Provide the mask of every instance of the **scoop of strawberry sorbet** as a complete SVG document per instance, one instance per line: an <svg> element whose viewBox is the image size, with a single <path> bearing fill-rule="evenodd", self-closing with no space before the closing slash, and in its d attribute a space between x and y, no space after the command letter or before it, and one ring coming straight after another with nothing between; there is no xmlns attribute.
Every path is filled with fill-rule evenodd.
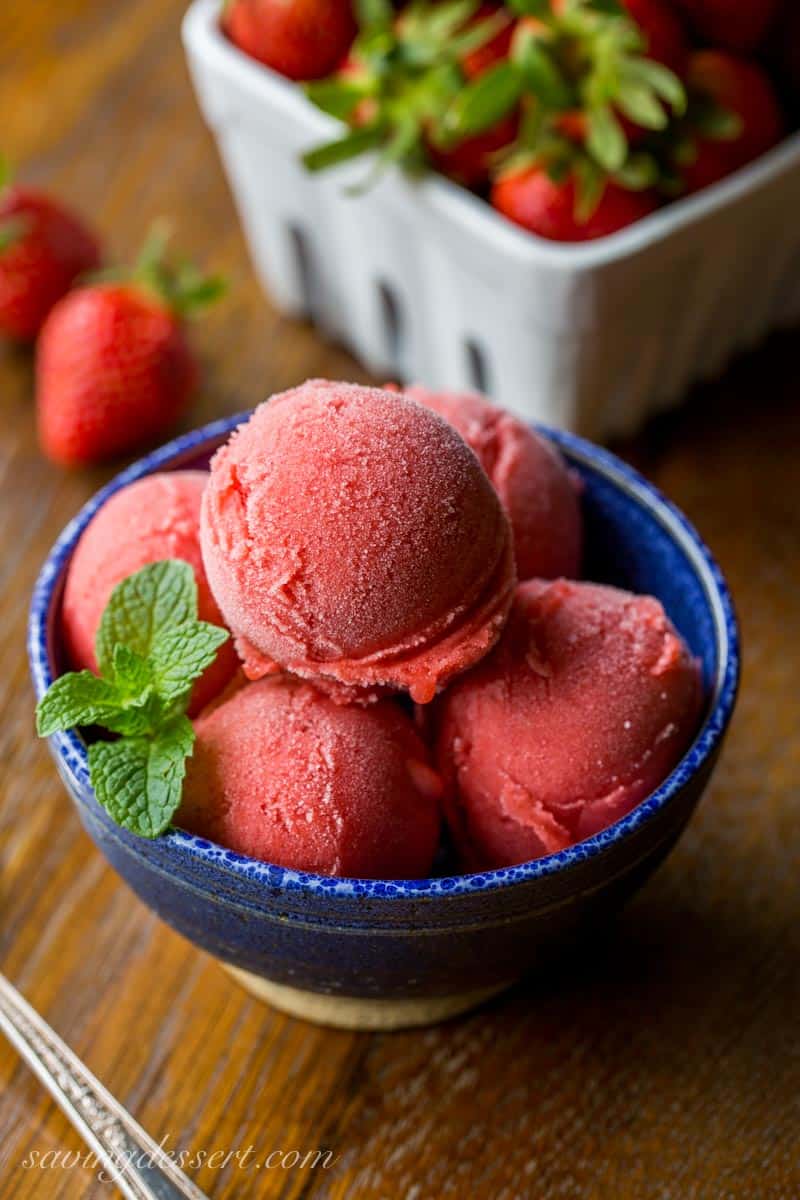
<svg viewBox="0 0 800 1200"><path fill-rule="evenodd" d="M630 811L661 783L688 747L698 724L701 701L700 669L655 599L595 584L530 581L519 586L508 626L496 650L473 671L455 684L438 702L438 760L455 793L447 814L456 842L468 867L479 868L517 864L562 849L605 828Z"/></svg>
<svg viewBox="0 0 800 1200"><path fill-rule="evenodd" d="M341 700L371 699L383 689L406 690L421 704L431 700L439 687L482 657L497 640L513 597L515 574L510 526L494 491L469 447L443 419L400 394L355 385L317 380L282 394L258 408L214 458L202 509L202 555L214 595L236 637L246 672L252 679L283 668L314 681Z"/></svg>
<svg viewBox="0 0 800 1200"><path fill-rule="evenodd" d="M307 683L289 676L278 676L248 684L210 707L195 721L196 743L188 767L177 825L242 854L287 867L332 875L368 878L415 878L429 875L439 839L442 784L409 717L389 698L368 707L339 705Z"/></svg>
<svg viewBox="0 0 800 1200"><path fill-rule="evenodd" d="M198 618L224 627L224 621L209 588L202 562L199 537L200 501L209 476L205 471L175 471L147 476L117 491L94 516L77 544L67 575L62 606L62 626L68 658L75 669L99 670L95 654L95 636L104 610L116 584L148 564L169 558L185 560L193 569L198 591ZM216 658L194 685L189 713L198 712L227 684L239 663L231 640L221 646Z"/></svg>
<svg viewBox="0 0 800 1200"><path fill-rule="evenodd" d="M579 483L554 446L519 419L476 393L433 392L419 386L406 388L406 395L436 412L451 424L474 451L493 485L509 517L513 533L517 575L522 580L532 578L578 577L580 570L583 536Z"/></svg>

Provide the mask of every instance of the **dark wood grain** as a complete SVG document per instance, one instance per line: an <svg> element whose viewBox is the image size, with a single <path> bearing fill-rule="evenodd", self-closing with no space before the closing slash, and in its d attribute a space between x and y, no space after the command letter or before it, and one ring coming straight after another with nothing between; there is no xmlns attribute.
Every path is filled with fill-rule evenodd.
<svg viewBox="0 0 800 1200"><path fill-rule="evenodd" d="M33 434L31 361L23 351L0 348L0 635L4 684L0 728L0 966L157 1139L194 1150L333 1150L330 1168L199 1170L195 1178L217 1200L236 1197L420 1200L451 1196L548 1200L796 1200L800 1195L800 561L798 337L788 332L620 450L677 500L712 544L737 594L746 647L742 696L726 750L708 795L676 851L607 937L471 1017L425 1032L371 1037L322 1031L273 1013L240 993L214 963L157 922L112 874L81 831L43 746L35 741L23 643L27 598L40 561L63 524L111 471L59 472L40 459ZM181 246L234 280L230 299L193 332L207 371L203 392L185 426L240 409L310 375L366 378L347 355L269 308L256 288L213 148L194 105L177 36L183 4L169 0L36 0L0 7L0 139L27 179L58 191L97 221L115 257L130 256L154 215L173 217ZM24 1170L30 1152L82 1150L74 1133L5 1044L0 1044L0 1198L87 1200L110 1192L88 1170Z"/></svg>

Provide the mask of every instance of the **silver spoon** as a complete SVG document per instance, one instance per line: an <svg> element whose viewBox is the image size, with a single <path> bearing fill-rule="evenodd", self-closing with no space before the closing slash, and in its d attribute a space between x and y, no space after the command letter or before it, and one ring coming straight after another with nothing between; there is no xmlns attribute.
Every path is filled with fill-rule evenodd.
<svg viewBox="0 0 800 1200"><path fill-rule="evenodd" d="M101 1164L104 1172L127 1200L207 1200L206 1196L178 1168L166 1152L156 1144L88 1070L78 1058L30 1006L4 976L0 973L0 1029L50 1093Z"/></svg>

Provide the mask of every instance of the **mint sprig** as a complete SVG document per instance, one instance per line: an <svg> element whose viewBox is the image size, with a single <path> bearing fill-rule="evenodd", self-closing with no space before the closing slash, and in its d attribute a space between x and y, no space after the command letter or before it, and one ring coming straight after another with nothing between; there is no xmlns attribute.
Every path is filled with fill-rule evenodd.
<svg viewBox="0 0 800 1200"><path fill-rule="evenodd" d="M143 837L155 838L167 829L180 803L186 758L193 752L194 730L185 714L194 680L212 663L229 632L198 619L197 589L192 567L177 559L151 563L119 583L112 593L96 634L96 654L101 674L84 671L68 673L55 680L37 706L36 718L39 737L90 724L118 735L117 740L93 742L88 751L90 778L98 800L117 824Z"/></svg>
<svg viewBox="0 0 800 1200"><path fill-rule="evenodd" d="M155 838L167 829L180 804L186 759L192 752L195 736L192 724L186 716L181 715L166 723L158 733L145 737L127 737L114 742L99 741L89 747L89 765L92 784L99 802L117 824L145 838Z"/></svg>

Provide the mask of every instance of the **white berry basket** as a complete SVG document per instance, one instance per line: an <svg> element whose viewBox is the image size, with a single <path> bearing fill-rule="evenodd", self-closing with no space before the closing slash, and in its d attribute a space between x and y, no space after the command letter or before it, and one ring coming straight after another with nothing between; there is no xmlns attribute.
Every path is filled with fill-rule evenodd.
<svg viewBox="0 0 800 1200"><path fill-rule="evenodd" d="M599 438L631 434L652 414L678 403L695 381L718 373L734 353L752 346L772 329L800 321L800 134L795 134L752 165L700 194L681 200L611 237L575 246L547 242L514 227L482 200L435 173L415 182L393 169L372 189L354 197L346 188L363 180L371 164L354 160L320 176L306 172L300 154L335 134L339 124L313 107L300 88L240 52L219 31L220 0L195 0L184 19L183 37L199 102L218 142L257 272L273 301L290 314L308 315L326 332L344 343L375 373L443 388L482 390L518 415Z"/></svg>

